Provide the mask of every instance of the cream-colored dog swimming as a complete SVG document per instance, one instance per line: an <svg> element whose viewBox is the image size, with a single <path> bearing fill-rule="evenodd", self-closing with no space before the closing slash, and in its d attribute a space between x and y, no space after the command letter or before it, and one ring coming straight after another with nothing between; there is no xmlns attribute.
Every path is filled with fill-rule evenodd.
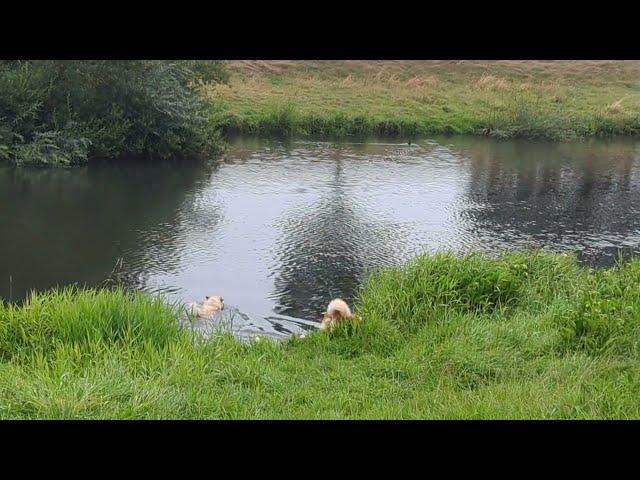
<svg viewBox="0 0 640 480"><path fill-rule="evenodd" d="M210 295L205 297L205 301L201 304L195 303L191 303L189 309L191 314L195 316L202 317L207 317L211 316L217 312L224 309L224 301L222 297L215 295Z"/></svg>
<svg viewBox="0 0 640 480"><path fill-rule="evenodd" d="M331 301L323 314L323 318L319 328L322 330L331 329L342 320L353 317L351 310L346 302L342 299L336 298Z"/></svg>

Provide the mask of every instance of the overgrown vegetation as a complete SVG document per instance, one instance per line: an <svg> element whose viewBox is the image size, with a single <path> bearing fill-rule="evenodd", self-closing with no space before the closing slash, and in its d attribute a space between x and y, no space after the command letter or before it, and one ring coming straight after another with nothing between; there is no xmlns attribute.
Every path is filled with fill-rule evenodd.
<svg viewBox="0 0 640 480"><path fill-rule="evenodd" d="M177 326L177 310L145 295L103 290L61 290L32 296L23 306L0 306L0 418L530 418L640 418L640 351L640 259L610 269L594 270L578 266L574 257L535 252L509 254L494 260L473 254L459 259L445 254L420 257L404 267L379 271L363 286L356 308L362 322L346 325L331 333L321 332L279 343L264 340L245 345L224 334L206 341Z"/></svg>
<svg viewBox="0 0 640 480"><path fill-rule="evenodd" d="M18 164L76 165L98 157L111 158L138 157L163 158L210 155L220 150L220 140L215 129L209 124L199 95L195 92L194 85L204 82L214 84L228 78L223 63L214 61L158 61L140 60L112 61L98 60L64 61L45 60L41 61L0 61L0 158Z"/></svg>
<svg viewBox="0 0 640 480"><path fill-rule="evenodd" d="M202 93L210 102L210 115L214 123L226 131L256 134L276 134L336 136L391 135L405 137L436 134L477 134L505 138L517 137L562 140L593 136L636 135L640 134L640 63L616 61L505 61L501 62L457 61L244 61L231 63L232 75L229 83L203 86Z"/></svg>
<svg viewBox="0 0 640 480"><path fill-rule="evenodd" d="M322 62L266 61L227 62L215 61L86 60L78 61L4 61L0 61L0 159L18 164L75 165L97 158L209 156L219 151L221 144L219 132L342 137L348 136L391 135L406 137L434 134L482 134L501 138L520 137L560 140L592 136L633 135L640 133L640 69L637 62L488 62L326 61Z"/></svg>

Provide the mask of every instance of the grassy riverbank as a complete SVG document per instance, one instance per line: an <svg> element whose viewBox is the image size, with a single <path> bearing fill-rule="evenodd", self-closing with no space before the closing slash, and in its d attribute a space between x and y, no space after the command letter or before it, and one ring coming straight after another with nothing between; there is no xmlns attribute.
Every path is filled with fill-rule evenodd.
<svg viewBox="0 0 640 480"><path fill-rule="evenodd" d="M592 136L635 135L640 134L640 61L314 61L234 61L227 64L231 74L229 82L204 86L201 92L210 105L209 113L214 124L229 132L334 136L383 134L407 137L419 135L452 133L562 140Z"/></svg>
<svg viewBox="0 0 640 480"><path fill-rule="evenodd" d="M356 308L364 321L329 334L318 333L279 344L264 340L247 346L225 336L199 342L175 325L175 311L143 295L129 295L119 291L63 291L34 296L25 306L0 306L0 418L628 418L640 418L640 365L638 361L640 330L640 261L636 260L616 269L594 271L578 267L572 257L543 254L511 254L496 261L476 256L457 259L447 256L426 256L401 269L382 270L365 285Z"/></svg>

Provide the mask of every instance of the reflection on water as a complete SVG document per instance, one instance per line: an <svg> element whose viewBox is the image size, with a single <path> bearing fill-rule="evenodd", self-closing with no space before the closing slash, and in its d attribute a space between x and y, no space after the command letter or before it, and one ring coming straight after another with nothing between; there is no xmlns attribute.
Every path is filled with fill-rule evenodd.
<svg viewBox="0 0 640 480"><path fill-rule="evenodd" d="M270 296L276 303L276 312L319 319L328 302L327 298L341 297L351 302L364 273L368 269L400 260L395 254L394 221L386 218L372 219L365 209L360 208L356 190L357 178L351 178L344 173L345 163L351 161L331 151L332 162L322 172L326 183L309 202L293 207L281 220L279 225L280 235L276 242L276 264L273 270L275 288Z"/></svg>
<svg viewBox="0 0 640 480"><path fill-rule="evenodd" d="M466 198L470 205L464 212L465 222L475 227L477 238L481 238L486 250L536 246L555 250L576 251L585 262L595 265L611 265L619 253L635 253L640 243L639 218L640 182L639 171L640 143L618 142L588 142L576 144L538 144L534 150L525 143L517 143L474 145L469 142L458 144L458 148L472 159Z"/></svg>
<svg viewBox="0 0 640 480"><path fill-rule="evenodd" d="M619 251L633 253L640 249L640 142L624 140L558 144L456 137L425 140L409 145L383 141L364 143L291 142L236 140L221 162L170 164L98 164L82 169L58 170L0 168L0 296L20 300L31 289L44 289L63 284L100 285L109 277L127 285L163 295L172 300L189 301L202 299L206 294L221 294L231 306L223 320L241 338L257 333L281 337L313 327L328 300L337 295L352 301L368 271L379 266L400 264L419 252L439 250L498 252L529 247L578 251L585 263L609 265ZM213 326L201 322L193 327L205 331Z"/></svg>

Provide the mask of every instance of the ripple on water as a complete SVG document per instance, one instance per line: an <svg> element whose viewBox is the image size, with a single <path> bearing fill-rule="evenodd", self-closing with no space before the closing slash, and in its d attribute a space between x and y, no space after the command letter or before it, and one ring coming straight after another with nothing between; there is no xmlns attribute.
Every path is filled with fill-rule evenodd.
<svg viewBox="0 0 640 480"><path fill-rule="evenodd" d="M121 283L183 302L202 300L206 294L219 293L234 309L233 333L244 339L256 334L282 338L317 326L319 315L331 298L338 296L353 302L360 284L376 268L401 264L419 253L449 250L457 252L480 251L493 254L508 250L530 248L577 252L585 263L608 266L620 251L636 254L640 249L640 142L603 141L561 144L456 137L419 140L411 144L382 141L368 143L288 142L236 139L222 161L149 167L142 165L97 165L87 169L61 172L0 170L0 271L13 274L12 294L18 298L30 290L71 283L98 285L111 275ZM8 297L8 283L0 280L0 296ZM206 322L193 328L208 332L214 325Z"/></svg>

